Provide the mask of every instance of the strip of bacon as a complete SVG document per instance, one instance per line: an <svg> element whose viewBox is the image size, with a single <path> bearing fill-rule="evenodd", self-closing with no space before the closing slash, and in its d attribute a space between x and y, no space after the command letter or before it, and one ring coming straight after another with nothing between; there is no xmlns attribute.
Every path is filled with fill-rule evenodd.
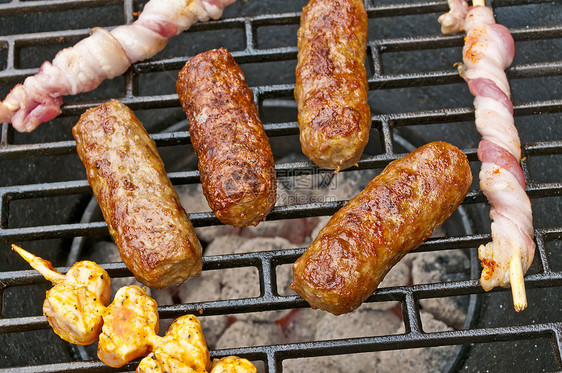
<svg viewBox="0 0 562 373"><path fill-rule="evenodd" d="M101 28L94 28L90 36L82 40L72 47L60 51L51 62L44 62L36 75L26 78L23 84L16 85L0 105L0 122L9 122L19 132L30 132L40 124L54 118L60 114L63 96L94 90L103 80L113 78L122 74L134 63L152 57L164 48L169 38L186 30L196 22L220 18L225 7L236 0L150 0L145 6L138 19L133 24L118 26L110 32Z"/></svg>
<svg viewBox="0 0 562 373"><path fill-rule="evenodd" d="M491 226L492 242L480 246L478 250L483 269L480 281L483 288L487 291L497 286L511 286L515 311L523 310L527 305L523 276L530 266L534 257L535 244L533 240L534 233L530 200L525 192L525 178L520 165L521 155L520 141L513 117L513 107L510 97L510 87L504 70L511 64L514 56L514 42L507 28L495 22L492 9L485 6L483 0L473 0L474 7L469 7L465 0L449 0L451 11L439 18L443 33L466 31L465 44L463 50L463 63L458 65L459 74L467 83L471 93L476 97L474 101L476 126L483 139L478 146L478 156L483 165L479 174L480 187L491 205L490 216L493 221Z"/></svg>

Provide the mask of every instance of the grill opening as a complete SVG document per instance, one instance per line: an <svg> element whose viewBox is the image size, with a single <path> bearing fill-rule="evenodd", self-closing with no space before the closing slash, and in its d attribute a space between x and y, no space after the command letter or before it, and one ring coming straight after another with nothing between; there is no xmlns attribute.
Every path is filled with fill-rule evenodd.
<svg viewBox="0 0 562 373"><path fill-rule="evenodd" d="M445 224L447 228L412 253L408 270L432 268L443 254L459 251L470 261L466 277L421 281L380 288L368 300L365 310L358 310L357 322L369 323L371 316L358 313L378 312L392 302L395 317L370 334L350 338L334 332L316 340L292 340L266 341L257 346L226 343L211 350L211 357L235 354L258 362L263 372L298 372L304 366L338 372L337 364L344 364L355 371L387 368L383 361L396 361L395 370L409 371L416 360L447 359L443 371L554 371L562 369L562 299L561 212L562 96L562 5L557 2L537 0L494 0L491 4L499 22L507 26L515 38L516 58L507 72L512 89L515 119L525 157L522 163L533 208L537 248L534 262L526 277L529 306L522 314L513 312L509 289L497 289L485 294L478 284L477 246L490 240L488 206L476 183L479 166L475 152L480 137L474 127L472 97L452 65L461 59L463 35L441 36L436 18L447 9L447 1L365 0L370 22L367 65L373 125L369 144L357 167L339 174L359 187L354 175L375 175L386 165L419 145L435 140L446 140L461 148L469 158L475 181L458 213ZM191 301L182 299L181 291L168 293L169 299L158 308L163 321L193 312L209 325L208 339L218 343L217 330L229 331L225 324L263 311L289 328L299 318L284 319L286 310L299 309L302 316L310 310L308 304L282 286L290 275L289 266L302 253L314 228L306 224L335 213L349 197L326 199L344 192L338 189L304 197L294 181L311 174L321 180L331 177L329 172L315 168L300 152L293 93L296 58L296 32L303 1L247 1L228 6L221 20L198 24L170 41L166 49L150 60L136 64L123 76L104 83L93 92L65 98L62 115L29 134L16 133L8 124L2 124L0 143L0 344L8 347L0 357L0 371L19 372L113 371L94 358L90 351L63 343L49 328L40 310L48 284L12 252L8 246L13 242L54 263L62 271L85 254L104 254L103 242L109 243L107 225L95 214L96 208L70 132L82 111L110 98L119 98L134 111L156 142L174 186L196 194L199 179L186 121L174 90L177 72L191 56L211 48L227 46L248 78L273 149L278 176L283 185L285 203L274 208L261 232L280 222L295 231L294 221L302 222L301 237L282 240L270 237L260 241L266 251L224 252L204 258L204 274L219 273L236 280L241 270L252 268L251 282L260 287L258 296ZM92 26L112 27L132 21L147 1L117 0L78 0L20 1L0 1L0 96L4 97L15 84L36 71L42 61L51 59L58 50L86 36ZM184 205L201 236L226 235L241 237L240 247L255 238L248 232L231 233L206 207L197 212ZM444 331L425 314L441 300L460 303L465 302L467 317ZM114 279L131 277L122 262L100 261ZM397 320L402 329L382 328ZM134 361L119 370L135 370ZM337 329L337 318L327 328Z"/></svg>

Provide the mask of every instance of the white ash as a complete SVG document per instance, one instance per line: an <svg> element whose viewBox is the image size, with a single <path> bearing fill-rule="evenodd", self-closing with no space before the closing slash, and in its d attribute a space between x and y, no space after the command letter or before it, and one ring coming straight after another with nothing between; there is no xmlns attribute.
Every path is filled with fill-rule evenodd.
<svg viewBox="0 0 562 373"><path fill-rule="evenodd" d="M375 361L380 361L379 366L380 372L389 372L418 373L423 371L442 372L450 361L451 357L454 352L455 346L441 346L437 347L431 347L403 350L381 351ZM442 322L434 319L432 315L428 312L420 311L422 325L424 330L429 329L437 331L453 330ZM366 372L369 370L355 370L358 372ZM402 326L398 332L404 332Z"/></svg>
<svg viewBox="0 0 562 373"><path fill-rule="evenodd" d="M412 254L413 258L412 265L412 274L413 282L417 284L456 281L468 278L470 271L470 263L468 257L459 249L438 252L416 253ZM441 320L458 329L462 328L466 318L467 301L466 297L447 297L445 298L436 298L420 299L419 304L426 312L431 312L436 319Z"/></svg>
<svg viewBox="0 0 562 373"><path fill-rule="evenodd" d="M394 350L354 354L330 357L338 368L332 372L343 372L366 373L376 372L381 373L393 373L397 372L406 373L433 372L440 372L444 371L454 352L455 346L441 346L437 347L432 347L401 350ZM440 321L434 319L432 315L421 310L420 314L423 326L436 330L443 331L452 329ZM388 334L400 334L404 333L404 326L400 325L396 330ZM284 373L293 373L290 370Z"/></svg>
<svg viewBox="0 0 562 373"><path fill-rule="evenodd" d="M293 277L292 264L286 264L284 265L280 265L276 267L277 284L276 288L279 294L279 295L283 296L296 295L296 292L289 288L289 285L293 282Z"/></svg>
<svg viewBox="0 0 562 373"><path fill-rule="evenodd" d="M338 356L322 356L320 357L316 357L301 359L289 359L283 361L283 372L292 373L332 373L341 371L337 362ZM348 370L347 372L352 372Z"/></svg>
<svg viewBox="0 0 562 373"><path fill-rule="evenodd" d="M359 308L344 317L332 315L324 312L324 316L319 319L315 335L315 340L325 340L375 336L395 334L402 324L402 321L394 314L390 312Z"/></svg>
<svg viewBox="0 0 562 373"><path fill-rule="evenodd" d="M436 372L444 371L454 351L455 346L441 346L435 347L420 348L403 350L394 350L341 355L334 355L300 359L290 359L283 362L283 373L320 372L332 373L337 372L372 373L370 372L387 373L401 372L405 373ZM392 317L392 313L377 311L363 311L359 309L347 315L353 320L345 323L342 316L331 316L320 321L324 331L319 333L323 334L321 339L333 339L346 338L352 334L349 328L356 329L357 333L356 337L376 335L383 335L404 334L404 325L396 316ZM434 319L431 314L421 310L420 314L424 330L428 328L438 331L452 330L446 324ZM373 334L363 330L374 324L380 328ZM376 316L367 312L378 312Z"/></svg>
<svg viewBox="0 0 562 373"><path fill-rule="evenodd" d="M180 202L188 214L204 212L210 211L207 201L203 193L201 184L189 184L185 185L179 185L175 187L177 193L180 198ZM226 225L215 225L217 226L199 227L195 229L198 237L201 241L208 242L212 241L216 237L230 234L235 231L236 228Z"/></svg>
<svg viewBox="0 0 562 373"><path fill-rule="evenodd" d="M280 326L274 323L268 323L249 320L237 320L225 330L223 334L218 340L215 347L217 349L221 349L239 347L262 346L272 344L279 344L284 342L283 334Z"/></svg>
<svg viewBox="0 0 562 373"><path fill-rule="evenodd" d="M219 315L215 316L207 316L201 319L201 324L204 336L208 346L216 346L218 341L224 333L227 328L228 328L230 321L229 317L224 315Z"/></svg>
<svg viewBox="0 0 562 373"><path fill-rule="evenodd" d="M309 236L309 232L317 225L317 217L292 219L273 221L266 221L262 222L256 226L244 227L234 227L222 224L214 226L202 227L195 228L198 237L202 242L207 243L213 242L217 237L233 235L247 237L275 237L282 236L295 243L308 245L311 242L305 242L304 239ZM209 212L210 208L206 199L203 194L201 184L190 184L176 187L181 203L189 214L194 213ZM295 194L290 194L283 184L279 183L277 189L277 197L276 206L281 206L286 205L290 202L296 200L307 201L310 195L310 190L303 190Z"/></svg>

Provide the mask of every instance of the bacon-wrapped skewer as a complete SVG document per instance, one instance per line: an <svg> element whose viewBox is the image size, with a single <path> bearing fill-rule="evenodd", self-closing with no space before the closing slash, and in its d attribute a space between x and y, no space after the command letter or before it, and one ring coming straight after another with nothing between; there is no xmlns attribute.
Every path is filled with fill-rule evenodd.
<svg viewBox="0 0 562 373"><path fill-rule="evenodd" d="M43 311L54 331L63 339L71 343L84 345L92 343L99 339L98 348L98 358L111 367L120 367L134 359L148 354L137 367L136 373L193 372L206 373L210 366L210 373L256 373L256 367L248 360L232 356L221 359L211 365L209 353L199 320L194 315L187 315L177 318L163 337L158 336L159 318L156 301L147 295L145 291L136 285L126 286L118 290L112 303L108 305L111 294L110 279L106 271L94 262L84 261L75 263L64 276L52 267L51 263L28 252L13 244L13 249L48 280L56 285L47 291Z"/></svg>
<svg viewBox="0 0 562 373"><path fill-rule="evenodd" d="M480 187L491 205L490 217L493 221L491 226L492 242L480 246L478 250L483 269L480 282L486 292L496 286L511 286L515 310L523 310L527 305L523 276L532 263L535 249L531 204L525 190L526 185L524 175L520 165L521 153L520 141L513 117L513 107L510 98L510 88L504 71L512 62L514 55L514 42L507 28L496 23L492 9L485 6L484 0L474 0L472 8L468 6L464 0L449 0L451 11L439 18L443 33L455 32L465 30L466 36L463 51L463 63L457 66L461 76L467 83L471 93L475 96L475 120L477 128L483 138L478 147L478 156L483 165L479 174Z"/></svg>
<svg viewBox="0 0 562 373"><path fill-rule="evenodd" d="M110 32L101 28L94 28L90 36L82 40L72 47L60 51L51 62L44 62L36 75L26 78L23 84L16 85L0 105L0 122L11 122L14 128L21 132L30 132L40 124L54 118L60 114L63 96L94 90L103 80L113 78L122 74L134 63L151 57L164 48L169 38L182 32L198 21L206 21L210 18L216 19L220 17L225 7L236 0L150 0L144 7L143 11L134 23L117 27Z"/></svg>

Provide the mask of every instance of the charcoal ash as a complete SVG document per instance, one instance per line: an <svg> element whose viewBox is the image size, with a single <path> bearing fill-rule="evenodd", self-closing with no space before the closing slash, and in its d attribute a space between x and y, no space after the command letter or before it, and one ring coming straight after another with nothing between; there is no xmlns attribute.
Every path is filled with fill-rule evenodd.
<svg viewBox="0 0 562 373"><path fill-rule="evenodd" d="M444 252L412 253L412 274L413 282L417 284L458 281L467 278L470 272L470 261L463 251L457 249ZM462 329L466 316L466 310L468 306L468 299L465 297L448 297L446 298L438 298L420 299L418 304L426 311L431 313L435 318L444 322L458 329Z"/></svg>

